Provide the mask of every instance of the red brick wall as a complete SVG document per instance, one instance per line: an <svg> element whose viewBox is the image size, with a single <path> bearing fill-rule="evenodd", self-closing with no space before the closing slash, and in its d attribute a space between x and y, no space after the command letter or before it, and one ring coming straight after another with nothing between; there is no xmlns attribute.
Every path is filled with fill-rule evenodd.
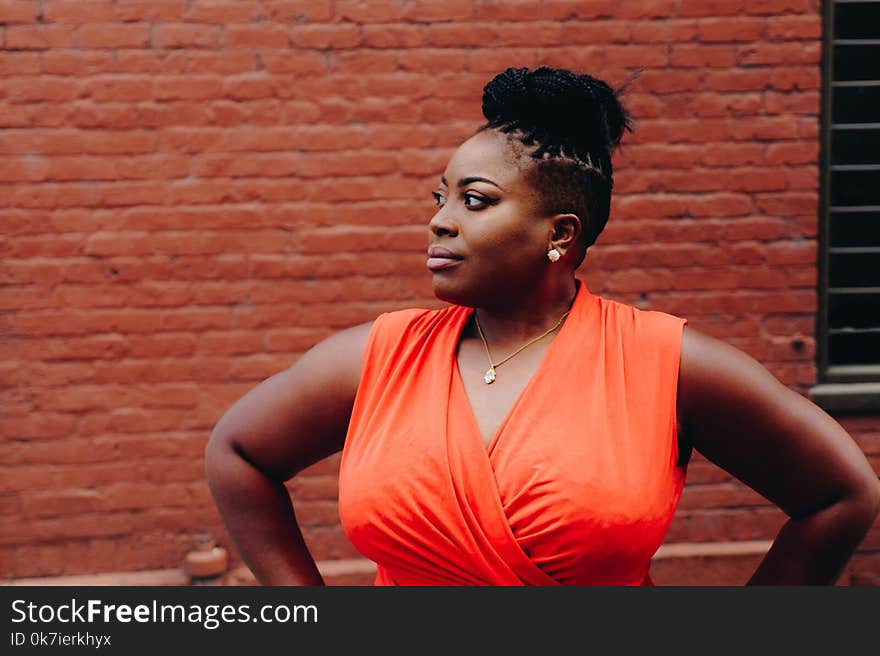
<svg viewBox="0 0 880 656"><path fill-rule="evenodd" d="M431 190L454 147L479 124L481 86L504 67L543 64L578 68L620 85L636 67L644 69L627 96L638 126L620 153L612 218L582 271L594 293L688 317L694 327L727 340L760 360L783 382L803 392L814 382L821 20L816 0L428 1L0 1L0 255L0 382L0 578L177 567L199 531L210 531L228 545L203 478L201 452L215 422L234 400L335 330L402 306L436 306L423 263ZM668 542L771 539L784 518L780 512L697 455ZM335 457L293 481L297 512L318 559L357 556L337 527ZM880 469L880 418L843 421ZM873 531L858 559L863 582L880 573L880 531Z"/></svg>

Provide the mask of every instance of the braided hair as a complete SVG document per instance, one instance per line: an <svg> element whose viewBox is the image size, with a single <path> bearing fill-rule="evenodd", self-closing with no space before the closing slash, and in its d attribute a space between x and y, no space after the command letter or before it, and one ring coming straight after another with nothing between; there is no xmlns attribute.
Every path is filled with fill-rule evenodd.
<svg viewBox="0 0 880 656"><path fill-rule="evenodd" d="M483 89L482 110L487 122L476 130L496 129L516 137L522 146L535 147L530 153L532 165L525 170L526 179L539 193L541 210L548 214L572 212L582 219L584 244L587 249L595 242L608 220L613 183L611 155L618 146L625 130L632 132L631 117L619 100L620 90L616 91L603 81L586 74L543 66L533 71L526 68L508 68L488 82Z"/></svg>

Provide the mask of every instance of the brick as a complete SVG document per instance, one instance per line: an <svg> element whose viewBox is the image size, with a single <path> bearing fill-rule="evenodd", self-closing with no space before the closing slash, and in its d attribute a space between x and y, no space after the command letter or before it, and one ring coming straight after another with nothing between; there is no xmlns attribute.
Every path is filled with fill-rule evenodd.
<svg viewBox="0 0 880 656"><path fill-rule="evenodd" d="M766 118L755 118L751 120L737 122L730 127L730 135L737 140L784 140L796 138L798 134L798 126L785 117L770 117Z"/></svg>
<svg viewBox="0 0 880 656"><path fill-rule="evenodd" d="M816 41L822 38L822 18L819 11L806 16L776 16L768 22L766 36L769 40L803 40Z"/></svg>
<svg viewBox="0 0 880 656"><path fill-rule="evenodd" d="M298 523L303 530L307 530L311 527L328 527L338 523L338 509L336 501L319 500L321 501L297 500L294 505L294 509Z"/></svg>
<svg viewBox="0 0 880 656"><path fill-rule="evenodd" d="M800 92L796 94L788 93L782 93L774 91L769 91L764 93L764 107L767 114L805 114L818 117L821 97L819 93L815 91Z"/></svg>
<svg viewBox="0 0 880 656"><path fill-rule="evenodd" d="M742 484L725 483L721 484L697 485L687 485L683 491L679 507L684 510L769 505L767 501L761 495Z"/></svg>
<svg viewBox="0 0 880 656"><path fill-rule="evenodd" d="M117 130L149 127L143 123L138 124L130 109L121 104L101 104L97 105L90 103L78 102L72 104L67 114L67 127L94 128L99 127L111 130Z"/></svg>
<svg viewBox="0 0 880 656"><path fill-rule="evenodd" d="M784 64L819 64L821 57L821 48L820 44L805 45L801 43L759 43L741 47L737 54L737 63L746 66L754 66Z"/></svg>
<svg viewBox="0 0 880 656"><path fill-rule="evenodd" d="M0 159L0 177L6 181L11 182L33 182L47 179L51 165L46 160L29 157L12 157Z"/></svg>
<svg viewBox="0 0 880 656"><path fill-rule="evenodd" d="M734 16L742 13L744 8L745 0L681 0L678 10L678 15L682 16L697 17L705 17Z"/></svg>
<svg viewBox="0 0 880 656"><path fill-rule="evenodd" d="M535 21L541 18L543 1L535 0L485 0L474 5L474 19L486 19L498 21Z"/></svg>
<svg viewBox="0 0 880 656"><path fill-rule="evenodd" d="M659 94L679 93L701 89L703 76L702 72L678 70L647 70L639 75L639 86L646 91Z"/></svg>
<svg viewBox="0 0 880 656"><path fill-rule="evenodd" d="M280 26L256 25L228 25L225 30L225 42L229 48L288 48L291 42L291 34L289 30ZM305 28L294 28L296 30Z"/></svg>
<svg viewBox="0 0 880 656"><path fill-rule="evenodd" d="M699 41L708 43L723 42L731 43L756 41L764 35L766 27L765 19L757 18L739 18L733 19L727 18L707 19L698 21L697 36Z"/></svg>
<svg viewBox="0 0 880 656"><path fill-rule="evenodd" d="M169 21L182 20L190 3L185 0L127 0L123 3L116 3L115 14L115 19L126 22L151 21Z"/></svg>
<svg viewBox="0 0 880 656"><path fill-rule="evenodd" d="M751 15L762 15L779 16L788 13L798 14L813 13L815 10L813 3L808 0L744 0L744 9L746 14Z"/></svg>
<svg viewBox="0 0 880 656"><path fill-rule="evenodd" d="M25 547L18 547L10 559L11 565L8 569L4 566L4 573L8 572L8 575L22 577L33 576L58 575L64 572L65 547L61 545L29 545Z"/></svg>
<svg viewBox="0 0 880 656"><path fill-rule="evenodd" d="M362 39L361 29L357 25L349 24L328 24L326 25L306 25L293 27L289 34L291 44L303 48L316 48L320 49L333 48L349 48L358 46ZM279 37L274 37L279 41Z"/></svg>
<svg viewBox="0 0 880 656"><path fill-rule="evenodd" d="M698 162L706 166L727 168L732 166L755 165L765 164L765 145L758 143L733 143L731 144L716 144L710 149L701 149Z"/></svg>
<svg viewBox="0 0 880 656"><path fill-rule="evenodd" d="M736 509L704 511L694 511L690 513L682 513L673 520L666 538L670 542L703 542L727 539L738 540L757 540L774 538L784 522L783 514L774 508L743 510Z"/></svg>
<svg viewBox="0 0 880 656"><path fill-rule="evenodd" d="M186 14L186 19L195 23L214 23L222 25L228 25L238 23L248 23L261 17L264 9L261 5L266 3L238 0L211 0L207 2L200 2L192 3Z"/></svg>
<svg viewBox="0 0 880 656"><path fill-rule="evenodd" d="M633 37L633 27L629 22L620 21L601 20L603 21L568 22L562 24L562 33L561 42L567 44L583 44L587 45L599 43L629 43Z"/></svg>
<svg viewBox="0 0 880 656"><path fill-rule="evenodd" d="M70 490L62 492L36 492L23 495L22 500L23 512L29 517L74 515L97 511L100 507L100 493L93 490Z"/></svg>
<svg viewBox="0 0 880 656"><path fill-rule="evenodd" d="M400 67L397 53L380 51L374 52L362 50L347 52L341 52L332 56L330 61L329 70L333 73L351 74L370 73L387 73L397 71ZM449 62L449 69L455 70L454 60ZM463 69L464 57L460 56L461 66Z"/></svg>
<svg viewBox="0 0 880 656"><path fill-rule="evenodd" d="M473 8L471 0L450 0L444 3L431 2L427 0L412 0L404 5L403 18L407 21L432 23L446 21L465 21L473 17Z"/></svg>
<svg viewBox="0 0 880 656"><path fill-rule="evenodd" d="M144 48L150 46L150 26L146 24L131 24L121 25L117 23L88 23L76 28L74 35L74 45L81 48L109 49L122 48Z"/></svg>
<svg viewBox="0 0 880 656"><path fill-rule="evenodd" d="M223 354L234 355L259 353L263 351L264 335L260 332L232 331L225 331L219 334L209 333L203 333L200 337L197 347L198 352L212 355ZM259 302L258 295L254 293L255 299Z"/></svg>
<svg viewBox="0 0 880 656"><path fill-rule="evenodd" d="M503 29L493 29L493 41L502 47L516 47L553 46L559 44L562 37L562 26L556 22L537 22L528 24L520 23L507 23Z"/></svg>
<svg viewBox="0 0 880 656"><path fill-rule="evenodd" d="M497 25L485 22L445 23L431 23L429 27L429 44L438 47L478 47L490 40L494 41L500 34L507 31L498 29ZM520 41L527 40L528 29L522 29L512 34L513 38L506 38L503 45L508 46L521 45ZM554 29L558 29L560 34L562 29L558 24Z"/></svg>
<svg viewBox="0 0 880 656"><path fill-rule="evenodd" d="M602 69L604 62L604 53L602 46L572 46L570 47L561 47L543 48L538 51L538 58L541 65L586 70ZM491 73L500 72L496 70Z"/></svg>
<svg viewBox="0 0 880 656"><path fill-rule="evenodd" d="M30 415L18 420L4 419L0 421L3 434L20 440L27 439L56 439L68 436L75 423L75 417L71 415L62 413L42 413L38 415Z"/></svg>
<svg viewBox="0 0 880 656"><path fill-rule="evenodd" d="M10 26L5 29L5 37L4 48L14 50L46 50L56 48L72 48L75 43L75 35L73 26L66 25L45 24L41 25L28 25Z"/></svg>
<svg viewBox="0 0 880 656"><path fill-rule="evenodd" d="M3 0L0 4L0 23L9 24L26 23L35 23L41 18L41 10L39 4L35 2L24 2L20 0Z"/></svg>
<svg viewBox="0 0 880 656"><path fill-rule="evenodd" d="M611 16L612 10L612 0L544 0L541 5L541 18L554 20L583 19L592 19Z"/></svg>
<svg viewBox="0 0 880 656"><path fill-rule="evenodd" d="M711 72L707 74L705 84L708 89L721 92L726 92L760 90L771 87L775 81L776 69L746 70L745 69Z"/></svg>
<svg viewBox="0 0 880 656"><path fill-rule="evenodd" d="M754 210L755 204L749 196L744 194L720 193L706 195L689 200L686 206L689 214L696 217L723 216L734 217L748 215Z"/></svg>
<svg viewBox="0 0 880 656"><path fill-rule="evenodd" d="M263 11L267 17L276 22L285 23L303 23L329 21L333 16L333 2L329 0L272 0L268 2L262 2Z"/></svg>
<svg viewBox="0 0 880 656"><path fill-rule="evenodd" d="M798 136L803 138L812 139L818 138L819 134L819 122L816 116L812 117L803 117L798 119Z"/></svg>
<svg viewBox="0 0 880 656"><path fill-rule="evenodd" d="M309 475L299 474L288 483L288 488L294 502L301 500L318 500L335 498L338 494L338 477L333 475Z"/></svg>
<svg viewBox="0 0 880 656"><path fill-rule="evenodd" d="M670 146L659 144L647 144L631 147L626 150L627 161L639 168L689 168L695 166L698 161L700 150L691 146L683 145Z"/></svg>
<svg viewBox="0 0 880 656"><path fill-rule="evenodd" d="M9 77L4 80L5 93L8 100L19 103L23 102L28 103L43 101L60 102L72 100L81 94L83 86L81 81L60 76L45 76L41 75L30 77Z"/></svg>
<svg viewBox="0 0 880 656"><path fill-rule="evenodd" d="M365 25L362 29L363 46L373 48L408 48L421 47L427 45L429 41L429 26L421 25L397 24L388 24L386 25Z"/></svg>
<svg viewBox="0 0 880 656"><path fill-rule="evenodd" d="M433 73L440 73L452 70L464 70L493 72L497 71L501 61L508 63L518 58L525 61L529 61L534 51L527 48L493 48L490 56L486 56L482 53L476 58L466 50L458 50L426 48L422 49L411 49L407 52L405 57L395 57L401 70L414 72Z"/></svg>
<svg viewBox="0 0 880 656"><path fill-rule="evenodd" d="M792 190L814 190L818 188L819 182L819 171L818 167L812 166L802 166L795 168L790 168L784 171L784 176L786 183L786 188Z"/></svg>
<svg viewBox="0 0 880 656"><path fill-rule="evenodd" d="M0 62L0 75L4 76L17 75L35 75L41 73L41 58L40 53L6 51Z"/></svg>
<svg viewBox="0 0 880 656"><path fill-rule="evenodd" d="M349 21L362 24L373 23L392 23L401 19L403 12L402 3L398 0L338 0L334 4L335 16L343 21Z"/></svg>
<svg viewBox="0 0 880 656"><path fill-rule="evenodd" d="M7 240L5 247L5 254L11 257L71 256L81 254L84 246L84 239L79 235L57 235L50 239L27 236Z"/></svg>
<svg viewBox="0 0 880 656"><path fill-rule="evenodd" d="M184 24L165 24L154 26L152 37L153 48L217 48L220 44L222 36L221 26Z"/></svg>
<svg viewBox="0 0 880 656"><path fill-rule="evenodd" d="M108 74L114 72L114 59L111 53L102 51L82 52L63 50L55 50L42 53L41 60L41 72L51 75L89 76L101 74Z"/></svg>
<svg viewBox="0 0 880 656"><path fill-rule="evenodd" d="M787 216L808 215L812 216L815 222L815 214L818 201L817 193L790 192L785 194L763 195L756 196L755 202L758 209L771 215L780 216Z"/></svg>
<svg viewBox="0 0 880 656"><path fill-rule="evenodd" d="M771 264L781 264L785 265L796 264L815 264L817 252L817 245L814 241L802 242L785 242L769 244L767 247L767 261Z"/></svg>
<svg viewBox="0 0 880 656"><path fill-rule="evenodd" d="M42 12L44 22L82 24L100 22L112 22L114 18L114 3L101 0L85 3L74 0L63 0L46 3ZM24 4L36 4L34 3L20 3Z"/></svg>
<svg viewBox="0 0 880 656"><path fill-rule="evenodd" d="M632 26L632 32L633 40L637 43L656 43L671 44L692 41L696 36L697 22L689 20L684 21L669 19L671 20L635 22Z"/></svg>
<svg viewBox="0 0 880 656"><path fill-rule="evenodd" d="M636 3L612 3L612 15L616 17L630 19L647 19L668 18L673 16L676 10L677 0L643 0L642 2Z"/></svg>
<svg viewBox="0 0 880 656"><path fill-rule="evenodd" d="M53 468L47 467L20 465L6 466L0 468L1 475L0 479L0 492L5 493L15 492L19 493L29 490L40 490L52 486L55 482L55 472Z"/></svg>
<svg viewBox="0 0 880 656"><path fill-rule="evenodd" d="M762 96L760 91L754 91L733 93L729 92L716 92L699 94L693 104L699 116L714 118L732 116L756 116L761 113L762 103Z"/></svg>
<svg viewBox="0 0 880 656"><path fill-rule="evenodd" d="M605 65L612 67L624 67L661 68L665 69L669 62L669 55L667 46L618 46L610 45L604 49Z"/></svg>
<svg viewBox="0 0 880 656"><path fill-rule="evenodd" d="M153 79L153 90L155 100L204 99L215 98L221 96L224 80L217 76L182 76L178 77L162 76Z"/></svg>
<svg viewBox="0 0 880 656"><path fill-rule="evenodd" d="M736 52L733 46L725 45L685 44L676 44L672 46L670 62L673 67L696 68L729 68L734 66L736 59Z"/></svg>
<svg viewBox="0 0 880 656"><path fill-rule="evenodd" d="M318 526L309 528L302 532L308 549L314 558L322 560L327 559L357 558L361 555L350 543L341 528L337 526L331 527Z"/></svg>
<svg viewBox="0 0 880 656"><path fill-rule="evenodd" d="M260 59L266 71L273 74L319 75L326 73L326 58L319 53L304 51L297 51L278 53L267 51L260 53Z"/></svg>

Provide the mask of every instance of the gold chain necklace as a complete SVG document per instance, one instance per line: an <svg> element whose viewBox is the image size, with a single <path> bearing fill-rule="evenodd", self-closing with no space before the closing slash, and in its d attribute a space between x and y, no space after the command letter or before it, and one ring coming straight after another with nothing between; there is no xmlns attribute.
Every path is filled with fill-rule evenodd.
<svg viewBox="0 0 880 656"><path fill-rule="evenodd" d="M527 347L536 342L558 328L571 310L564 313L557 323L553 327L537 337L531 340L509 356L496 363L492 359L487 342L484 336L480 326L476 311L474 313L474 318L477 330L484 346L485 351L490 364L490 367L485 374L483 379L486 384L492 384L496 379L496 368L512 358Z"/></svg>

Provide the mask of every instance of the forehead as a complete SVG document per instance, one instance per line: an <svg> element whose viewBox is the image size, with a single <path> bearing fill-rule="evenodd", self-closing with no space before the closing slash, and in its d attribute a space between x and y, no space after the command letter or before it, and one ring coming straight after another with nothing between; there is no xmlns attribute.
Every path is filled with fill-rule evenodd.
<svg viewBox="0 0 880 656"><path fill-rule="evenodd" d="M523 184L523 177L521 149L517 149L514 140L507 135L491 128L480 132L463 142L450 159L444 174L449 185L454 187L459 179L471 176L479 176L493 180L507 191L513 191Z"/></svg>

